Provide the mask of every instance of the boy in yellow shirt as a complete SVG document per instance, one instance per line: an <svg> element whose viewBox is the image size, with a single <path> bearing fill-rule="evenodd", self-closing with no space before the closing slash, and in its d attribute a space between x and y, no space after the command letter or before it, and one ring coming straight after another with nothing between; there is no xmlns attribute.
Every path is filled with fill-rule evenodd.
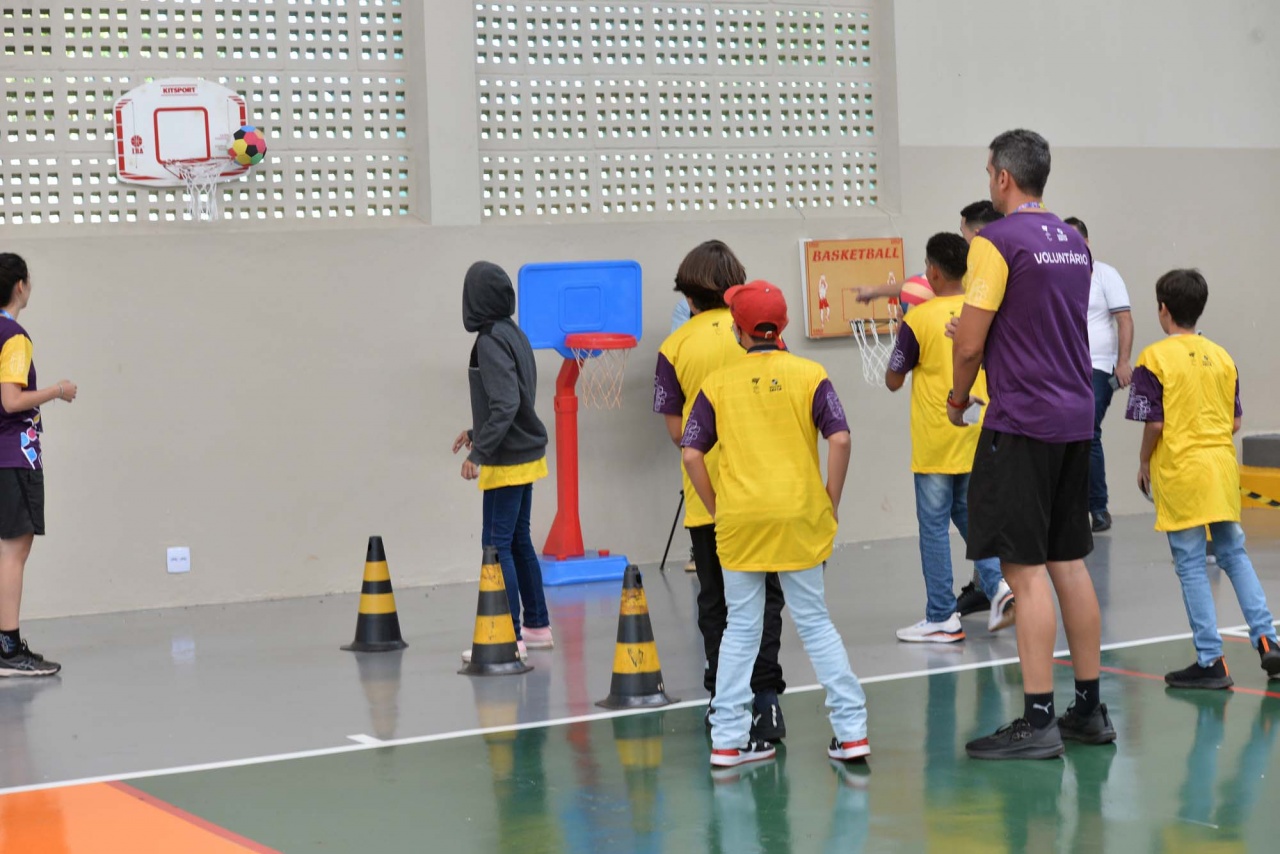
<svg viewBox="0 0 1280 854"><path fill-rule="evenodd" d="M1240 525L1239 473L1232 435L1240 429L1242 413L1237 368L1227 351L1195 331L1207 301L1208 285L1197 269L1168 271L1155 285L1161 326L1168 337L1144 349L1136 364L1125 418L1145 422L1140 453L1138 487L1156 503L1156 530L1167 532L1197 652L1197 661L1183 669L1165 674L1165 683L1174 688L1225 689L1234 684L1223 657L1214 601L1206 572L1206 524L1212 534L1218 564L1229 579L1250 629L1250 640L1259 653L1262 667L1271 678L1280 673L1280 650L1265 596L1245 548L1245 537Z"/></svg>
<svg viewBox="0 0 1280 854"><path fill-rule="evenodd" d="M944 403L951 386L953 366L951 340L945 336L948 323L961 312L964 302L963 280L967 264L968 243L958 234L938 233L927 241L925 275L937 297L914 308L904 319L886 370L885 384L893 392L901 388L908 373L912 373L911 412L912 470L914 477L920 553L926 591L925 619L897 631L898 640L919 643L953 643L965 640L953 584L949 531L952 521L963 538L968 536L968 487L979 434L979 429L958 430L947 420ZM987 627L992 632L1014 623L1014 595L1002 576L999 558L992 557L974 561L981 591L991 603ZM971 394L980 399L986 399L985 379L980 373Z"/></svg>
<svg viewBox="0 0 1280 854"><path fill-rule="evenodd" d="M731 249L719 240L708 240L691 250L682 261L675 277L677 290L687 298L692 317L669 335L659 349L654 384L654 411L663 415L672 442L679 448L687 417L706 376L746 356L734 335L731 314L724 301L725 290L746 282L746 270ZM704 687L714 694L721 641L727 620L722 567L718 556L714 520L702 503L683 469L685 505L684 527L689 531L698 583L697 622L705 646ZM752 690L755 695L752 738L775 743L786 736L785 720L777 697L787 687L779 661L784 595L775 573L766 579L763 635L752 675ZM710 451L705 462L714 487L717 483L718 451Z"/></svg>
<svg viewBox="0 0 1280 854"><path fill-rule="evenodd" d="M767 573L776 572L800 637L820 682L825 686L834 734L827 756L840 761L868 757L865 697L824 603L823 564L832 552L839 504L852 449L844 410L822 366L780 349L780 336L788 321L785 300L776 285L758 281L728 289L724 297L732 315L734 334L748 354L706 377L685 422L682 458L693 486L714 522L729 616L720 647L711 722L712 766L730 767L775 756L772 743L752 737L752 668L760 648L765 615ZM820 433L829 441L827 480L823 484L817 441ZM714 486L704 457L719 446L718 481Z"/></svg>

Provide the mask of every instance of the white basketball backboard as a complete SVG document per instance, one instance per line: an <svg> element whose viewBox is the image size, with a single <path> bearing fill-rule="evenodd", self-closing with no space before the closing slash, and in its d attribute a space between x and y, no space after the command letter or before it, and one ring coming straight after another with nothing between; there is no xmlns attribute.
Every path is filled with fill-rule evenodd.
<svg viewBox="0 0 1280 854"><path fill-rule="evenodd" d="M122 181L157 186L182 186L184 181L164 165L164 161L224 157L234 132L247 123L247 111L244 99L232 90L213 82L195 78L169 78L150 82L131 90L115 103L117 177ZM231 163L222 174L223 179L241 175L249 169Z"/></svg>

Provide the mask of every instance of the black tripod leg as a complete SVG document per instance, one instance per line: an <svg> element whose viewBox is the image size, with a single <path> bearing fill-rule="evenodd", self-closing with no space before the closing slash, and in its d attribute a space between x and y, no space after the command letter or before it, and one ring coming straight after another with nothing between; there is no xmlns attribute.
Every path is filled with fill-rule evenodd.
<svg viewBox="0 0 1280 854"><path fill-rule="evenodd" d="M660 567L660 571L665 572L665 565L674 536L675 531L678 525L683 506L684 496L683 490L681 490L677 509L663 556Z"/></svg>

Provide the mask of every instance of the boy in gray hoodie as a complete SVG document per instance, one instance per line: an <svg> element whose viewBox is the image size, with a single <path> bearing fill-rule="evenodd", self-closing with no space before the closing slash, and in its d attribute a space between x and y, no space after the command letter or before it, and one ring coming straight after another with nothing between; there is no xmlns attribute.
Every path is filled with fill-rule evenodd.
<svg viewBox="0 0 1280 854"><path fill-rule="evenodd" d="M468 365L473 428L461 432L453 444L454 454L464 447L470 451L460 470L464 479L477 481L483 495L482 545L497 548L518 645L522 656L526 648L549 649L553 644L539 561L530 534L532 483L547 476L545 453L548 432L534 410L537 376L533 352L525 333L514 323L515 293L510 278L498 265L479 261L468 269L463 287L463 319L466 330L477 334Z"/></svg>

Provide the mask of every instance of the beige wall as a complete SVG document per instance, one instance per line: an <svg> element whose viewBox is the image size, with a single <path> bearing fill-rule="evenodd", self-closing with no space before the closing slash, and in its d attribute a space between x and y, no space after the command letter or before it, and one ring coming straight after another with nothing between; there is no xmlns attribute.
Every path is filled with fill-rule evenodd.
<svg viewBox="0 0 1280 854"><path fill-rule="evenodd" d="M629 364L621 412L582 414L583 526L589 547L605 545L642 563L659 559L679 489L676 455L650 405L652 365L673 305L669 282L682 252L703 238L720 237L738 249L752 275L773 279L799 304L797 241L802 237L902 235L915 267L929 233L956 228L960 206L985 195L984 144L999 129L1049 119L1046 104L990 98L965 102L965 127L949 128L959 94L922 87L915 67L902 75L901 212L863 218L575 226L400 226L267 231L234 224L150 230L0 230L3 248L26 255L33 269L35 297L23 320L33 334L41 377L79 381L81 399L46 409L50 535L38 542L28 568L26 617L357 590L367 535L383 534L397 586L472 579L479 559L480 495L460 478L448 445L469 418L464 366L471 341L460 322L460 281L468 263L484 257L513 270L528 261L626 257L639 259L646 275L645 338ZM1126 79L1118 66L1107 85L1124 93L1125 111L1079 114L1073 146L1057 146L1048 199L1053 208L1088 220L1096 255L1121 270L1133 296L1139 346L1156 338L1151 283L1171 265L1200 265L1213 289L1203 328L1232 351L1241 367L1247 430L1280 427L1272 334L1260 321L1280 312L1280 298L1265 276L1266 248L1280 228L1280 153L1241 130L1244 108L1223 114L1230 144L1170 141L1167 121L1203 122L1203 104L1180 101L1143 71ZM856 449L842 512L841 541L912 534L914 523L905 397L863 385L856 348L849 342L811 343L792 335L794 349L826 364L852 418ZM1115 408L1107 424L1114 511L1141 512L1148 506L1131 486L1138 435ZM902 61L950 51L956 35L927 23L928 2L896 4ZM1252 112L1273 123L1280 76L1250 80ZM1011 18L1010 5L967 2L968 15L999 6L987 24L1014 33L1044 22ZM1236 61L1235 30L1200 46L1208 67ZM539 408L550 427L557 356L542 354ZM549 480L536 493L535 540L544 537L555 506ZM170 545L192 547L192 573L166 576L163 550ZM1015 73L1053 91L1063 77L1029 64ZM1132 135L1148 118L1163 130L1148 146ZM1201 18L1168 23L1183 41L1196 33ZM433 162L433 188L454 177ZM1156 52L1147 62L1182 62L1180 55ZM917 584L914 567L899 567L904 584ZM466 221L474 209L440 203ZM1099 16L1113 4L1078 3Z"/></svg>

